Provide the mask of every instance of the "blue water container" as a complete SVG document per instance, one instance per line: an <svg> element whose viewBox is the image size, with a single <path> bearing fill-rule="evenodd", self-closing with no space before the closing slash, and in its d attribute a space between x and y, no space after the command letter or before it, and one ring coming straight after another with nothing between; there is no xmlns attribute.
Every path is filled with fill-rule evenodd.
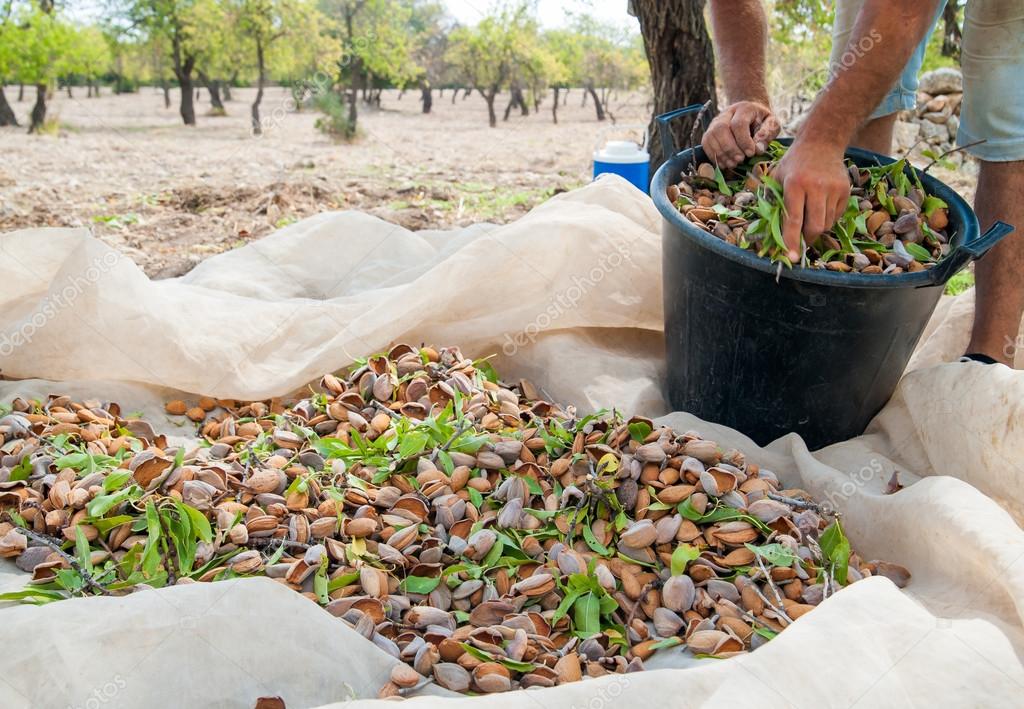
<svg viewBox="0 0 1024 709"><path fill-rule="evenodd" d="M620 175L640 190L646 194L649 190L649 172L650 156L645 147L631 141L626 140L622 141L617 140L607 142L604 147L594 152L594 163L593 172L595 180L600 174L611 173Z"/></svg>

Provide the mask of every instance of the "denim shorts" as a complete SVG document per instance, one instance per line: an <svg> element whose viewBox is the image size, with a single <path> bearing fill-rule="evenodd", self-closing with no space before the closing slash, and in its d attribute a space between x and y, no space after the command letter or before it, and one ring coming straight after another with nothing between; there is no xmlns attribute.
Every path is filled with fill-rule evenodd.
<svg viewBox="0 0 1024 709"><path fill-rule="evenodd" d="M957 142L961 145L984 141L966 150L979 159L996 162L1024 160L1024 2L1020 0L966 0L962 50L962 70L964 78L964 91ZM871 49L882 37L880 30L871 30L858 46L847 46L863 0L837 0L831 64L833 73L855 62L858 55ZM945 2L940 2L928 34L915 50L896 83L870 117L876 118L915 108L919 74L928 40L940 20Z"/></svg>

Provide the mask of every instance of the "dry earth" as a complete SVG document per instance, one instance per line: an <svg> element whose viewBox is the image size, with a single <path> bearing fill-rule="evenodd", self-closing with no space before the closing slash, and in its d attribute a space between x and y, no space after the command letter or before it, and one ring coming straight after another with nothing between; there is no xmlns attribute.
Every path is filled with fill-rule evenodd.
<svg viewBox="0 0 1024 709"><path fill-rule="evenodd" d="M263 112L270 125L261 138L250 135L248 115L253 90L237 89L224 117L207 115L206 93L198 104L198 127L181 126L174 93L168 110L159 91L146 87L136 94L86 99L80 89L73 99L60 92L49 107L60 128L53 135L27 136L24 128L0 128L0 232L34 226L84 226L134 259L153 278L181 275L207 256L233 248L301 218L326 210L359 209L412 229L457 227L481 221L508 222L555 193L579 186L590 179L592 150L604 138L639 134L649 109L645 93L621 94L610 102L618 126L597 122L591 105L581 106L582 90L573 90L559 112L559 125L552 124L549 97L538 114L524 117L515 112L495 129L488 128L486 106L478 94L451 102L451 91L435 98L433 114L422 115L417 92L385 91L380 111L361 104L361 137L352 144L333 142L314 127L319 114L311 110L293 111L289 91L273 87L264 98ZM969 166L956 175L937 173L970 197L976 180ZM16 102L17 89L9 87L6 93L23 123L31 102ZM499 97L498 107L503 109L508 97Z"/></svg>
<svg viewBox="0 0 1024 709"><path fill-rule="evenodd" d="M96 100L57 94L50 109L61 125L56 135L27 136L24 128L0 129L0 232L32 226L88 226L103 240L125 251L153 277L179 276L208 255L230 249L296 220L325 210L360 209L413 229L455 227L481 221L510 222L555 192L579 186L590 178L591 152L607 130L628 134L624 124L640 123L647 110L644 94L621 94L611 103L619 128L597 121L591 105L581 107L582 91L572 91L553 125L548 98L538 115L523 117L516 112L496 129L488 128L486 106L478 94L452 103L450 91L435 99L433 114L422 115L418 92L384 92L381 111L361 105L362 137L353 144L335 143L315 129L316 111L290 112L290 95L285 89L271 88L262 105L270 125L261 138L250 135L248 114L253 91L236 89L226 117L208 116L205 93L198 106L198 127L181 126L175 103L166 110L160 92L147 87L136 94L115 96L108 92ZM16 103L17 89L6 92L23 123L31 103Z"/></svg>

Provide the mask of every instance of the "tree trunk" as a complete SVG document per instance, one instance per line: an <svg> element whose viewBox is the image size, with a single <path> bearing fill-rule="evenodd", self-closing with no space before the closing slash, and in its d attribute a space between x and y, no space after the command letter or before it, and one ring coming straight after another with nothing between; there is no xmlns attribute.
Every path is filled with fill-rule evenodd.
<svg viewBox="0 0 1024 709"><path fill-rule="evenodd" d="M197 75L206 88L209 94L212 108L215 114L226 114L226 110L223 104L221 96L221 80L211 79L202 71L198 71Z"/></svg>
<svg viewBox="0 0 1024 709"><path fill-rule="evenodd" d="M463 100L465 100L469 98L472 93L472 89L471 88L467 88L464 93L463 96Z"/></svg>
<svg viewBox="0 0 1024 709"><path fill-rule="evenodd" d="M254 101L251 107L252 135L262 135L262 128L260 118L260 105L264 94L265 74L265 62L263 45L261 39L256 40L258 74L257 83L257 93Z"/></svg>
<svg viewBox="0 0 1024 709"><path fill-rule="evenodd" d="M948 0L945 6L943 13L944 28L943 33L943 41L941 50L941 54L948 57L959 58L960 54L962 38L962 34L958 19L962 3L958 0Z"/></svg>
<svg viewBox="0 0 1024 709"><path fill-rule="evenodd" d="M457 88L453 90L451 100L452 105L455 105L457 98L459 94L459 90Z"/></svg>
<svg viewBox="0 0 1024 709"><path fill-rule="evenodd" d="M587 90L584 90L583 93L581 104L581 108L583 108L587 105L588 94Z"/></svg>
<svg viewBox="0 0 1024 709"><path fill-rule="evenodd" d="M17 101L19 102L23 102L24 100L24 84L22 83L20 84L19 85L19 89Z"/></svg>
<svg viewBox="0 0 1024 709"><path fill-rule="evenodd" d="M593 84L587 84L586 89L586 94L589 94L593 100L595 107L596 117L598 121L604 121L606 117L603 104Z"/></svg>
<svg viewBox="0 0 1024 709"><path fill-rule="evenodd" d="M36 100L30 115L30 125L28 131L30 134L36 132L42 128L45 122L46 114L46 97L48 88L46 84L38 84L36 87Z"/></svg>
<svg viewBox="0 0 1024 709"><path fill-rule="evenodd" d="M567 106L567 102L569 97L570 90L568 88L566 89L565 90L565 96L563 100L563 106Z"/></svg>
<svg viewBox="0 0 1024 709"><path fill-rule="evenodd" d="M554 124L558 124L558 113L560 92L560 88L556 86L553 89L553 94L552 115Z"/></svg>
<svg viewBox="0 0 1024 709"><path fill-rule="evenodd" d="M704 19L705 2L701 0L686 2L665 2L661 0L633 0L632 5L640 23L652 79L655 115L692 104L711 101L711 115L715 113L714 54ZM667 156L662 156L661 139L656 122L652 120L649 130L652 175ZM691 125L684 125L688 121L677 121L672 128L674 145L686 147Z"/></svg>
<svg viewBox="0 0 1024 709"><path fill-rule="evenodd" d="M425 79L421 84L421 89L422 111L425 115L431 113L433 101L431 83Z"/></svg>
<svg viewBox="0 0 1024 709"><path fill-rule="evenodd" d="M489 119L489 125L493 128L497 126L497 116L494 107L495 100L498 92L498 87L493 87L486 92L482 89L479 89L480 94L483 96L487 104Z"/></svg>
<svg viewBox="0 0 1024 709"><path fill-rule="evenodd" d="M66 91L68 98L73 98L72 85L69 83L67 83L65 89L66 87Z"/></svg>
<svg viewBox="0 0 1024 709"><path fill-rule="evenodd" d="M161 79L161 87L163 95L164 101L165 109L169 109L171 106L171 101L169 84L166 79Z"/></svg>
<svg viewBox="0 0 1024 709"><path fill-rule="evenodd" d="M5 126L17 126L19 125L15 114L9 104L4 93L4 89L2 85L0 85L0 127Z"/></svg>
<svg viewBox="0 0 1024 709"><path fill-rule="evenodd" d="M93 96L93 86L91 82L87 82L87 98L92 98Z"/></svg>
<svg viewBox="0 0 1024 709"><path fill-rule="evenodd" d="M176 34L172 40L173 71L179 83L181 94L179 111L185 125L196 125L194 106L192 75L195 64L195 59L194 55L182 56L181 37Z"/></svg>
<svg viewBox="0 0 1024 709"><path fill-rule="evenodd" d="M237 71L227 80L222 83L223 93L223 100L227 102L233 101L232 92L231 94L232 87L237 80L238 73Z"/></svg>

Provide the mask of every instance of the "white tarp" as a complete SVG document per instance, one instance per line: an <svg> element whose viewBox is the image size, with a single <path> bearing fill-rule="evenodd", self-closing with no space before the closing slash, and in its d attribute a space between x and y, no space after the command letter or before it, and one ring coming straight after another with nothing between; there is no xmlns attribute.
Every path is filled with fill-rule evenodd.
<svg viewBox="0 0 1024 709"><path fill-rule="evenodd" d="M179 436L190 433L162 417L163 402L184 392L245 399L287 394L321 375L398 341L458 344L468 356L498 355L495 364L506 377L527 377L555 400L588 409L605 406L652 416L669 414L662 396L660 218L647 198L614 177L549 201L512 225L417 234L359 213L323 213L238 250L211 258L183 278L157 282L81 229L36 229L0 235L0 367L5 376L47 379L0 382L0 400L59 392L117 401ZM608 707L628 701L637 706L1017 706L1024 683L1024 535L1018 525L1024 517L1024 373L978 364L946 364L964 350L972 312L972 295L943 300L896 395L864 436L811 454L794 434L760 450L740 434L677 412L664 420L675 427L699 429L778 473L787 486L804 488L839 507L853 545L866 559L883 558L909 567L914 579L902 592L880 577L844 589L763 648L737 659L693 662L680 650L662 651L647 665L663 669L508 695L456 700L474 707ZM257 697L281 695L291 709L373 698L395 661L307 600L267 579L176 587L119 598L75 599L38 608L12 605L0 607L0 707L252 707ZM19 586L25 577L7 560L0 565L0 591ZM411 706L455 706L454 701L431 696L409 700ZM894 469L906 490L883 494Z"/></svg>

